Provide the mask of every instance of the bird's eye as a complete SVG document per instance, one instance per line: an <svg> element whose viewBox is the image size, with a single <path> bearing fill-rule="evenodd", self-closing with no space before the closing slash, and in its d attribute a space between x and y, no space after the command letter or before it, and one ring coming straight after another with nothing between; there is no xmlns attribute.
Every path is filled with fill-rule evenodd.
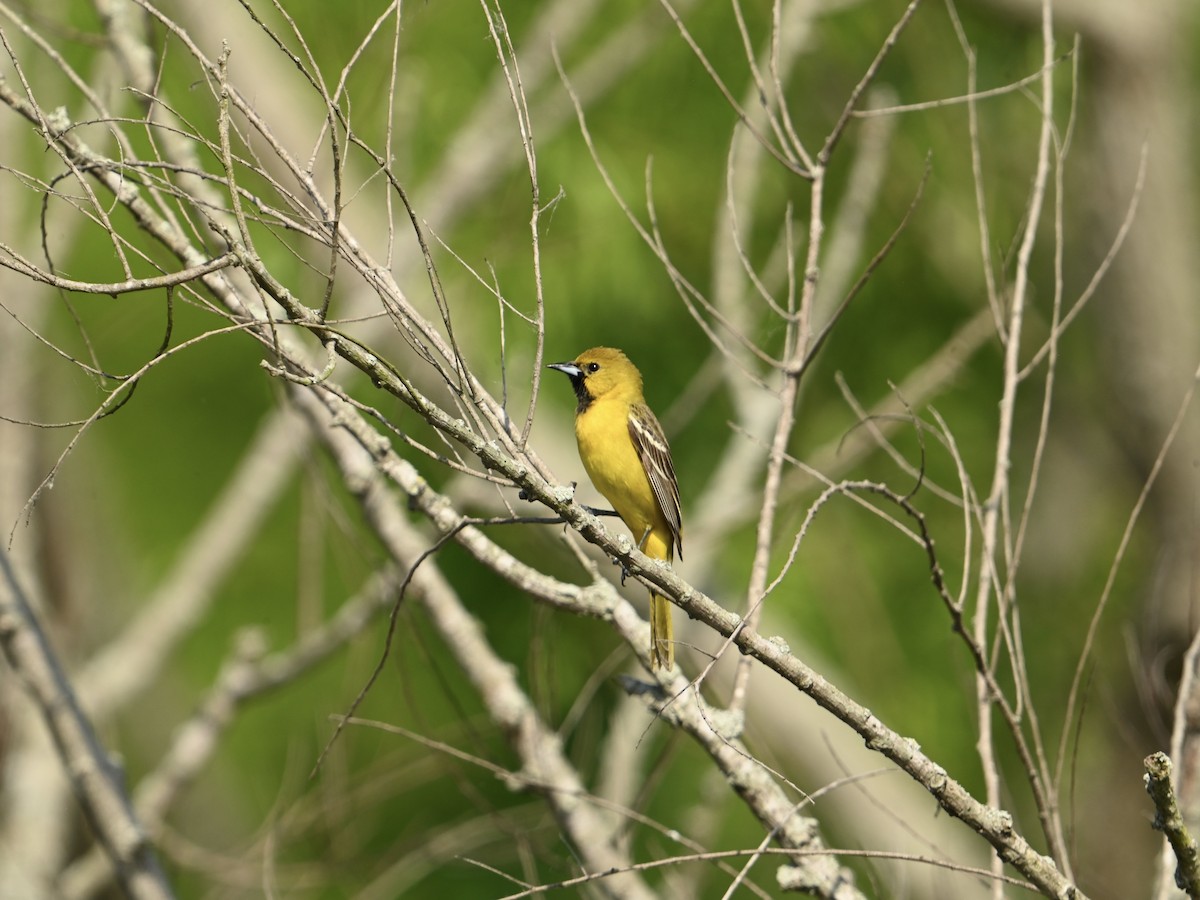
<svg viewBox="0 0 1200 900"><path fill-rule="evenodd" d="M600 365L596 362L592 362L586 365L587 372L591 373L595 373L600 369Z"/></svg>

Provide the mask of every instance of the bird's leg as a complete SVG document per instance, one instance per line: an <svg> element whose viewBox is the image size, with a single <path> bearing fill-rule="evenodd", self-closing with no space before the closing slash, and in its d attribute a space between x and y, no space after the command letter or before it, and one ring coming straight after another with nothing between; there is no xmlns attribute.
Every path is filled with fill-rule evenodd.
<svg viewBox="0 0 1200 900"><path fill-rule="evenodd" d="M598 517L610 516L614 517L620 515L614 510L594 507L583 504L580 504L581 508L587 512Z"/></svg>
<svg viewBox="0 0 1200 900"><path fill-rule="evenodd" d="M643 551L646 542L652 530L650 526L647 526L637 546L638 551ZM614 562L620 563L621 567L621 585L624 586L625 581L629 574L628 570L624 563L614 557Z"/></svg>
<svg viewBox="0 0 1200 900"><path fill-rule="evenodd" d="M638 544L638 550L643 551L647 540L651 533L651 526L647 526Z"/></svg>

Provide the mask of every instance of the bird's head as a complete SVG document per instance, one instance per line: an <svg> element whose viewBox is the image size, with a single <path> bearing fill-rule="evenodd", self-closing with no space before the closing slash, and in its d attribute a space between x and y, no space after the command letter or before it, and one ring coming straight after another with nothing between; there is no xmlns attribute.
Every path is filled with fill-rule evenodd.
<svg viewBox="0 0 1200 900"><path fill-rule="evenodd" d="M562 372L570 378L579 403L578 411L583 411L593 401L603 399L615 399L637 402L642 400L642 376L622 351L604 346L583 351L574 361L552 364L548 367Z"/></svg>

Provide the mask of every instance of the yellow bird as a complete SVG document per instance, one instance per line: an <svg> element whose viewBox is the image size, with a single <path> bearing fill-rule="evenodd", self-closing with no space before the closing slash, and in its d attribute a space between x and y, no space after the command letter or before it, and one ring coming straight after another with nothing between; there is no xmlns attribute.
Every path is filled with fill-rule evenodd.
<svg viewBox="0 0 1200 900"><path fill-rule="evenodd" d="M681 512L678 486L667 441L658 421L644 401L642 375L621 350L597 346L582 353L573 361L548 366L569 376L578 400L575 418L575 428L580 458L594 486L611 504L647 556L670 562L677 549L681 558ZM650 600L651 658L652 669L670 669L675 661L670 602L652 591Z"/></svg>

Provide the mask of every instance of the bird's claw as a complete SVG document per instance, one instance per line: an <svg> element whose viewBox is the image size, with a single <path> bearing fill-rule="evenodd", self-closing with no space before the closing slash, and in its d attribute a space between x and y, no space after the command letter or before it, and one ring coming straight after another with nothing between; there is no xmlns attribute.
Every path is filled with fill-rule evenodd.
<svg viewBox="0 0 1200 900"><path fill-rule="evenodd" d="M622 587L625 585L626 580L630 574L629 570L623 561L617 556L611 557L611 562L615 565L620 566L620 583Z"/></svg>

